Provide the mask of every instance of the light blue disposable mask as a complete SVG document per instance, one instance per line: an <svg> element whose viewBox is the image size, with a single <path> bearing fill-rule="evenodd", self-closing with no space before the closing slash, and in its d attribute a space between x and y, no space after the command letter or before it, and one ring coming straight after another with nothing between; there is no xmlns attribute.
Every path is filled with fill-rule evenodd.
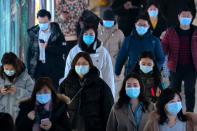
<svg viewBox="0 0 197 131"><path fill-rule="evenodd" d="M152 11L148 11L148 13L150 17L154 17L154 18L158 16L158 10L150 10Z"/></svg>
<svg viewBox="0 0 197 131"><path fill-rule="evenodd" d="M174 116L178 116L177 115L180 111L182 108L182 103L180 102L173 102L175 103L170 103L166 105L166 109L168 112L169 113Z"/></svg>
<svg viewBox="0 0 197 131"><path fill-rule="evenodd" d="M140 26L136 26L136 30L139 35L142 36L146 33L147 33L147 32L149 28L148 27Z"/></svg>
<svg viewBox="0 0 197 131"><path fill-rule="evenodd" d="M126 95L132 99L134 99L138 98L138 97L140 93L140 87L126 87Z"/></svg>
<svg viewBox="0 0 197 131"><path fill-rule="evenodd" d="M41 104L47 104L51 99L51 93L46 93L48 94L37 94L36 97L36 101L40 103Z"/></svg>
<svg viewBox="0 0 197 131"><path fill-rule="evenodd" d="M39 26L42 31L43 29L43 31L48 29L49 27L49 23L40 23Z"/></svg>
<svg viewBox="0 0 197 131"><path fill-rule="evenodd" d="M153 67L152 66L148 66L140 65L140 70L144 73L146 74L152 71L153 71Z"/></svg>
<svg viewBox="0 0 197 131"><path fill-rule="evenodd" d="M180 25L187 26L189 26L191 24L192 18L182 17L180 19Z"/></svg>
<svg viewBox="0 0 197 131"><path fill-rule="evenodd" d="M103 26L106 28L112 28L114 25L115 21L109 20L103 20Z"/></svg>
<svg viewBox="0 0 197 131"><path fill-rule="evenodd" d="M95 40L95 36L89 35L83 35L83 40L85 44L89 46L89 45L93 44Z"/></svg>
<svg viewBox="0 0 197 131"><path fill-rule="evenodd" d="M78 75L83 75L83 76L87 74L89 71L89 66L85 65L86 66L75 66L75 70Z"/></svg>
<svg viewBox="0 0 197 131"><path fill-rule="evenodd" d="M14 76L15 74L15 70L4 70L4 73L8 76Z"/></svg>

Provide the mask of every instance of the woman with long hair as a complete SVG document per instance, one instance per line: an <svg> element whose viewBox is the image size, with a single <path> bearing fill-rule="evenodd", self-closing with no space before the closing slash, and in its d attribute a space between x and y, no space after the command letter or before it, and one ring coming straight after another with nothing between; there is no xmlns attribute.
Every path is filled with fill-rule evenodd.
<svg viewBox="0 0 197 131"><path fill-rule="evenodd" d="M61 95L57 95L54 89L52 80L50 78L44 77L40 77L36 82L31 98L21 102L19 107L20 111L18 116L16 120L16 127L17 131L46 131L44 130L51 131L71 131L70 128L67 110L67 99L64 98L66 97L61 97Z"/></svg>
<svg viewBox="0 0 197 131"><path fill-rule="evenodd" d="M172 88L167 88L162 92L157 104L157 111L151 113L149 120L146 125L144 131L196 131L197 127L197 114L191 113L183 113L182 106L182 99L179 93L179 92Z"/></svg>
<svg viewBox="0 0 197 131"><path fill-rule="evenodd" d="M107 127L106 131L143 131L145 125L148 119L149 113L153 108L151 110L151 107L147 101L146 100L143 94L144 88L139 76L135 74L130 74L125 78L123 82L122 87L119 93L119 97L118 101L112 108L111 112L109 116Z"/></svg>
<svg viewBox="0 0 197 131"><path fill-rule="evenodd" d="M0 68L0 111L3 112L8 113L15 119L18 113L18 102L30 96L33 89L34 83L34 82L28 73L24 63L13 53L11 52L8 53L5 53L2 58L1 61L2 66Z"/></svg>

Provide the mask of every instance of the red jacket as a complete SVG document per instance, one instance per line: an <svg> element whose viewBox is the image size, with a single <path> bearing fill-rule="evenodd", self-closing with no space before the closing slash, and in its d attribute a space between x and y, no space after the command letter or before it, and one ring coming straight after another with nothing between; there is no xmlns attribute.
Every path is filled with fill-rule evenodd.
<svg viewBox="0 0 197 131"><path fill-rule="evenodd" d="M170 71L175 72L176 72L176 69L179 57L179 46L180 44L179 37L175 29L173 28L169 28L169 30L168 28L164 37L161 42L163 47L164 52L167 56L168 54L168 67ZM197 29L194 29L194 30L191 41L192 42L191 45L192 56L195 69L197 72Z"/></svg>

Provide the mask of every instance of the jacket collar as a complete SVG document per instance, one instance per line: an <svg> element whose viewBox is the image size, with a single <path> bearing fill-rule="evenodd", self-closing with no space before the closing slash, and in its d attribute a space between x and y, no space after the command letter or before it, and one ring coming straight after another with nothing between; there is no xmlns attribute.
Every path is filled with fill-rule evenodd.
<svg viewBox="0 0 197 131"><path fill-rule="evenodd" d="M58 29L59 28L57 23L51 22L50 24L51 34L49 38L48 43L50 43L56 40L60 35L60 33ZM27 31L31 38L32 37L36 37L38 40L39 34L39 29L40 31L39 25L36 25L31 28L27 30Z"/></svg>

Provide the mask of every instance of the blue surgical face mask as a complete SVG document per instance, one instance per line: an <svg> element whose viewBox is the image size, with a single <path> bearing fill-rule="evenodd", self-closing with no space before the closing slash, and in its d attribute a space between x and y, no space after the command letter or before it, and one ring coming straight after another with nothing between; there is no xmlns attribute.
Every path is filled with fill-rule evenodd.
<svg viewBox="0 0 197 131"><path fill-rule="evenodd" d="M112 28L114 25L115 21L111 20L103 20L103 26L106 28Z"/></svg>
<svg viewBox="0 0 197 131"><path fill-rule="evenodd" d="M147 27L141 26L137 26L136 24L136 30L139 35L142 36L146 33L147 33L147 32L149 28Z"/></svg>
<svg viewBox="0 0 197 131"><path fill-rule="evenodd" d="M4 70L4 73L8 76L14 76L15 74L15 70Z"/></svg>
<svg viewBox="0 0 197 131"><path fill-rule="evenodd" d="M51 99L51 93L46 93L48 94L37 94L36 97L36 101L40 103L41 104L47 104Z"/></svg>
<svg viewBox="0 0 197 131"><path fill-rule="evenodd" d="M180 25L185 26L189 26L191 24L192 20L192 18L182 17L180 19Z"/></svg>
<svg viewBox="0 0 197 131"><path fill-rule="evenodd" d="M182 103L180 102L172 102L174 103L170 103L166 105L166 109L168 112L169 113L174 116L178 116L177 115L180 111L182 108Z"/></svg>
<svg viewBox="0 0 197 131"><path fill-rule="evenodd" d="M82 66L75 66L75 70L78 75L84 75L82 76L86 75L89 71L89 66L85 65L84 66L80 65Z"/></svg>
<svg viewBox="0 0 197 131"><path fill-rule="evenodd" d="M138 97L140 93L140 87L126 87L126 95L132 99L134 99L138 98Z"/></svg>
<svg viewBox="0 0 197 131"><path fill-rule="evenodd" d="M150 10L152 11L148 11L149 17L154 17L154 18L158 16L158 10Z"/></svg>
<svg viewBox="0 0 197 131"><path fill-rule="evenodd" d="M152 71L153 71L153 67L152 66L148 66L140 65L140 70L144 73L146 74Z"/></svg>
<svg viewBox="0 0 197 131"><path fill-rule="evenodd" d="M85 44L89 46L89 45L93 44L95 40L95 36L89 35L83 35L83 40Z"/></svg>
<svg viewBox="0 0 197 131"><path fill-rule="evenodd" d="M40 23L39 26L42 31L43 29L43 31L48 29L49 27L49 23Z"/></svg>

